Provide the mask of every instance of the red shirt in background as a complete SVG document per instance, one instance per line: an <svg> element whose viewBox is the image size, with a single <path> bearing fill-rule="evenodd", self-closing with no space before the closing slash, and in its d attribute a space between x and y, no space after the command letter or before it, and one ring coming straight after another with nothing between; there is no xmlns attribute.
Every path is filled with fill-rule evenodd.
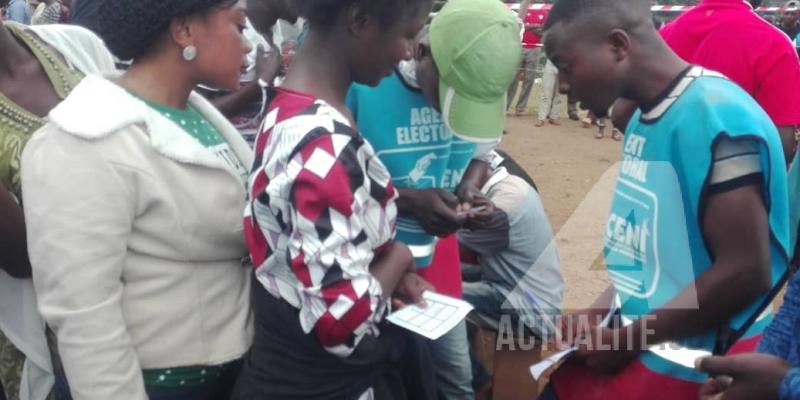
<svg viewBox="0 0 800 400"><path fill-rule="evenodd" d="M524 21L525 24L539 24L544 25L547 14L547 11L543 10L529 10L526 17ZM523 48L533 48L542 46L541 37L537 35L531 31L526 30L523 35L523 39L522 42Z"/></svg>
<svg viewBox="0 0 800 400"><path fill-rule="evenodd" d="M797 52L789 38L781 31L764 20L755 13L750 5L741 0L703 0L698 6L688 11L661 29L661 35L670 47L687 62L720 72L739 85L759 103L777 126L789 126L800 125L800 63Z"/></svg>
<svg viewBox="0 0 800 400"><path fill-rule="evenodd" d="M438 239L432 261L429 267L418 270L419 275L432 284L438 293L458 298L462 297L461 265L459 255L459 246L455 233L445 238Z"/></svg>

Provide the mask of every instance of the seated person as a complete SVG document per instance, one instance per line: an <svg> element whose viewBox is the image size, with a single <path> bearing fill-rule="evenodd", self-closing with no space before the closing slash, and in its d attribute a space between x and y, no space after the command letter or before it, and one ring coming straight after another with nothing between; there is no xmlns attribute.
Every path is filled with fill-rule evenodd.
<svg viewBox="0 0 800 400"><path fill-rule="evenodd" d="M479 280L464 283L464 299L476 307L469 318L491 327L498 327L504 314L510 315L513 321L524 324L529 331L539 338L546 339L555 333L554 319L561 312L564 284L552 231L539 195L532 184L532 180L508 155L496 150L492 162L492 172L481 190L496 206L490 221L480 229L459 231L458 236L460 245L478 256Z"/></svg>

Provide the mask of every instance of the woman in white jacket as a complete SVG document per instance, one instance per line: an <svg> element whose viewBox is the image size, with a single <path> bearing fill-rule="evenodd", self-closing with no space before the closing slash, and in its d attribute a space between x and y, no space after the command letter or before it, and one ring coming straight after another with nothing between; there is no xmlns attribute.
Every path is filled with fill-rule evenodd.
<svg viewBox="0 0 800 400"><path fill-rule="evenodd" d="M67 25L53 25L30 27L13 22L0 23L0 388L0 396L4 391L7 400L45 400L50 393L54 382L51 358L45 337L45 324L37 310L25 237L24 218L21 203L20 163L24 146L33 133L45 124L45 118L51 109L64 99L86 74L115 72L114 60L100 39L86 29ZM0 0L0 8L7 4L7 0Z"/></svg>
<svg viewBox="0 0 800 400"><path fill-rule="evenodd" d="M236 130L208 102L192 91L198 84L230 90L238 87L240 70L250 48L240 35L245 23L244 0L106 0L99 8L102 35L117 58L134 60L129 70L120 77L89 76L82 81L65 101L49 113L50 122L33 136L23 155L22 180L30 257L40 311L55 333L66 376L57 376L57 388L69 387L73 399L187 399L198 400L227 398L252 335L249 301L249 270L242 261L248 253L242 235L242 210L245 204L246 166L251 164L251 152Z"/></svg>

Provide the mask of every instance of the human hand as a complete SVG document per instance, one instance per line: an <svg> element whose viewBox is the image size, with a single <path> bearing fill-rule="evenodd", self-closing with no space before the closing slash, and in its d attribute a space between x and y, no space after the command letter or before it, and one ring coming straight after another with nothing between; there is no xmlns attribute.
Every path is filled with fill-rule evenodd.
<svg viewBox="0 0 800 400"><path fill-rule="evenodd" d="M486 228L495 212L495 205L491 200L482 196L477 197L473 197L470 203L462 203L457 210L457 214L462 215L466 215L467 219L464 227L473 230L478 230Z"/></svg>
<svg viewBox="0 0 800 400"><path fill-rule="evenodd" d="M471 214L471 219L475 219L478 223L489 219L495 210L493 202L487 198L479 188L472 184L468 183L463 183L457 188L455 193L459 201L459 211L463 213ZM480 208L480 211L471 211L476 208Z"/></svg>
<svg viewBox="0 0 800 400"><path fill-rule="evenodd" d="M425 189L421 190L401 190L401 197L408 202L405 211L412 214L426 232L439 237L445 237L455 232L462 227L466 220L467 215L457 215L458 199L453 194L441 189Z"/></svg>
<svg viewBox="0 0 800 400"><path fill-rule="evenodd" d="M280 52L276 46L270 44L269 50L265 49L263 45L258 45L256 57L255 66L257 77L267 83L272 83L279 73L281 68L282 61Z"/></svg>
<svg viewBox="0 0 800 400"><path fill-rule="evenodd" d="M711 378L700 387L699 394L699 400L721 400L724 393L730 385L732 381L730 377L726 376L718 376L720 377Z"/></svg>
<svg viewBox="0 0 800 400"><path fill-rule="evenodd" d="M402 279L396 288L392 299L392 303L395 308L399 309L411 304L415 304L421 307L427 307L427 303L422 296L425 291L435 291L434 287L415 272L408 272Z"/></svg>
<svg viewBox="0 0 800 400"><path fill-rule="evenodd" d="M722 400L778 399L780 385L790 368L789 364L782 359L771 355L755 353L749 353L725 357L708 357L697 360L696 365L697 369L714 377L701 388L700 398L704 400L715 398L720 395Z"/></svg>
<svg viewBox="0 0 800 400"><path fill-rule="evenodd" d="M457 196L458 200L462 206L470 205L474 199L479 198L485 198L485 196L478 187L472 184L463 182L456 188L455 195Z"/></svg>
<svg viewBox="0 0 800 400"><path fill-rule="evenodd" d="M288 71L293 62L296 53L297 43L294 41L287 41L281 46L282 72L285 73Z"/></svg>
<svg viewBox="0 0 800 400"><path fill-rule="evenodd" d="M628 332L624 329L613 329L596 326L576 338L574 344L578 347L572 357L573 361L582 362L589 369L596 372L609 375L614 374L626 366L638 355L639 351L633 343L628 342Z"/></svg>

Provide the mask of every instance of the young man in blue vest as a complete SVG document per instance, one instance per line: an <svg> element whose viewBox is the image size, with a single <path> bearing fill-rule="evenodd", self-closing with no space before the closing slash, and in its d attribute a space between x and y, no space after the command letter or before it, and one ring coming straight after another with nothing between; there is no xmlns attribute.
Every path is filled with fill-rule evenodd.
<svg viewBox="0 0 800 400"><path fill-rule="evenodd" d="M626 128L621 168L607 224L604 254L612 285L591 308L561 322L565 341L579 349L555 374L545 398L576 399L694 399L707 376L681 360L688 354L752 351L770 317L760 317L772 289L778 286L787 269L790 250L787 180L780 136L768 116L748 94L718 73L687 64L664 43L651 22L649 0L560 0L555 3L545 28L545 50L560 72L560 90L573 96L598 115L604 115L617 97L631 100L641 105ZM612 325L601 325L597 315L604 315L612 309L620 310Z"/></svg>
<svg viewBox="0 0 800 400"><path fill-rule="evenodd" d="M397 239L409 245L420 272L441 293L456 297L462 294L458 244L454 234L461 227L473 225L492 215L492 205L480 192L479 184L488 172L488 164L480 159L502 136L506 91L515 75L521 52L519 40L520 27L512 13L497 0L451 0L417 38L418 45L413 62L404 62L375 88L354 84L348 96L348 104L362 133L387 167L400 194L398 201ZM443 399L474 398L465 325L461 324L434 343L431 349Z"/></svg>

